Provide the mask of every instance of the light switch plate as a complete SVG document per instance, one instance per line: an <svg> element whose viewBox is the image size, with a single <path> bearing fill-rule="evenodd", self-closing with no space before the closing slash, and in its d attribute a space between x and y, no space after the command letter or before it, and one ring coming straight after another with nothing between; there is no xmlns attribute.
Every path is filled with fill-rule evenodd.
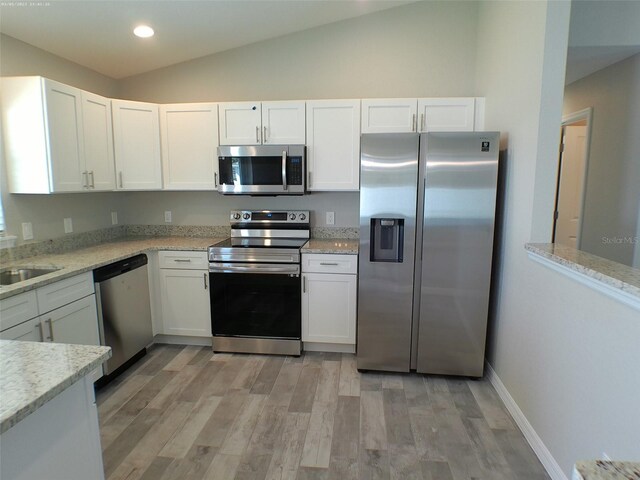
<svg viewBox="0 0 640 480"><path fill-rule="evenodd" d="M170 211L165 211L164 214L164 221L167 223L171 223L172 221L172 212Z"/></svg>
<svg viewBox="0 0 640 480"><path fill-rule="evenodd" d="M64 218L64 229L65 233L72 233L73 231L72 219L70 218Z"/></svg>
<svg viewBox="0 0 640 480"><path fill-rule="evenodd" d="M334 225L335 221L335 212L326 212L326 225Z"/></svg>
<svg viewBox="0 0 640 480"><path fill-rule="evenodd" d="M112 225L117 225L118 223L118 215L116 211L112 212L111 213L111 217Z"/></svg>
<svg viewBox="0 0 640 480"><path fill-rule="evenodd" d="M24 222L26 223L22 223L22 232L23 240L31 240L35 237L33 237L33 232L32 223L30 222Z"/></svg>

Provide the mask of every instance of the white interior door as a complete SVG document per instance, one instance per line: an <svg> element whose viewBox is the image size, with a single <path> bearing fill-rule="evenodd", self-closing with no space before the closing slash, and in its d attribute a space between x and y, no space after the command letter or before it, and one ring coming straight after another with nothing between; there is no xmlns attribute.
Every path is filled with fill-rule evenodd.
<svg viewBox="0 0 640 480"><path fill-rule="evenodd" d="M580 221L582 206L586 160L586 126L577 126L569 125L564 128L564 134L563 138L564 148L562 152L558 193L556 229L554 242L575 248L579 248Z"/></svg>

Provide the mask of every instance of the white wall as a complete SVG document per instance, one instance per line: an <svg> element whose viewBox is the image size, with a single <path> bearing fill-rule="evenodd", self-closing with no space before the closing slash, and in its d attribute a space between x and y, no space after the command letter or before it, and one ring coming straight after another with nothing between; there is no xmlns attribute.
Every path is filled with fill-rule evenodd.
<svg viewBox="0 0 640 480"><path fill-rule="evenodd" d="M633 263L635 245L632 240L636 236L640 204L640 119L640 53L568 85L565 89L563 113L565 115L593 106L593 117L583 219L581 250L628 265Z"/></svg>
<svg viewBox="0 0 640 480"><path fill-rule="evenodd" d="M304 99L321 98L405 97L422 96L475 96L475 51L477 2L418 2L254 44L125 79L120 82L120 95L124 98L162 102Z"/></svg>
<svg viewBox="0 0 640 480"><path fill-rule="evenodd" d="M73 221L74 233L89 231L110 226L111 222L110 212L121 210L122 198L116 193L100 193L43 195L23 195L9 194L8 189L3 145L0 137L0 188L7 232L18 236L21 244L21 222L32 222L35 241L64 236L63 218L71 217ZM40 75L100 94L110 96L116 93L116 81L86 68L4 35L0 35L0 72L1 76L26 75Z"/></svg>
<svg viewBox="0 0 640 480"><path fill-rule="evenodd" d="M637 347L640 325L638 312L530 260L524 250L524 243L542 234L533 230L541 221L553 194L564 74L562 56L567 44L569 15L567 2L486 2L480 7L478 45L478 92L487 98L486 128L507 132L503 137L508 148L505 201L495 299L490 328L488 360L553 457L546 458L546 465L552 469L558 464L568 478L576 460L600 457L603 451L614 458L638 460L640 377L635 366L640 364L640 351ZM543 237L551 229L543 224Z"/></svg>

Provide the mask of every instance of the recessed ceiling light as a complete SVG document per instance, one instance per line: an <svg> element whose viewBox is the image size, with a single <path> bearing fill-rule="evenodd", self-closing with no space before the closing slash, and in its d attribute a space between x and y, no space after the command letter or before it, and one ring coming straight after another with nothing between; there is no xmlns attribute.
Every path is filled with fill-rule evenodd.
<svg viewBox="0 0 640 480"><path fill-rule="evenodd" d="M154 34L154 29L147 25L139 25L134 28L133 33L137 36L141 38L148 38L153 36Z"/></svg>

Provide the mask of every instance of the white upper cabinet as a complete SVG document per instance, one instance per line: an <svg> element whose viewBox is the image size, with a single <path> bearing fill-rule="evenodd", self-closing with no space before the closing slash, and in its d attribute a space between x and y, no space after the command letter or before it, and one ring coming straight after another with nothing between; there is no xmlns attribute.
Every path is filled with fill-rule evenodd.
<svg viewBox="0 0 640 480"><path fill-rule="evenodd" d="M307 188L311 191L357 191L359 187L360 139L360 100L320 100L307 102L306 106L307 152Z"/></svg>
<svg viewBox="0 0 640 480"><path fill-rule="evenodd" d="M219 119L220 145L249 145L272 144L305 144L305 103L293 101L278 101L276 102L247 102L225 103L219 104Z"/></svg>
<svg viewBox="0 0 640 480"><path fill-rule="evenodd" d="M280 101L276 102L262 102L262 140L263 144L274 144L278 145L297 144L305 144L305 102L289 101Z"/></svg>
<svg viewBox="0 0 640 480"><path fill-rule="evenodd" d="M111 107L111 100L88 92L82 91L82 114L83 120L85 165L84 169L85 183L87 189L93 191L110 191L115 189L115 175Z"/></svg>
<svg viewBox="0 0 640 480"><path fill-rule="evenodd" d="M403 98L399 99L362 99L362 133L405 133L416 132L417 126L417 100L414 98Z"/></svg>
<svg viewBox="0 0 640 480"><path fill-rule="evenodd" d="M362 133L401 133L443 131L467 131L482 130L484 126L484 98L463 97L455 98L362 99Z"/></svg>
<svg viewBox="0 0 640 480"><path fill-rule="evenodd" d="M84 162L83 155L81 90L39 77L10 77L1 79L2 113L3 134L4 138L10 193L45 193L82 191L85 185L83 181Z"/></svg>
<svg viewBox="0 0 640 480"><path fill-rule="evenodd" d="M94 191L109 191L115 188L113 145L111 126L111 100L88 92L40 77L11 77L2 79L3 124L6 147L10 192L15 193L48 193Z"/></svg>
<svg viewBox="0 0 640 480"><path fill-rule="evenodd" d="M419 132L442 131L474 131L475 127L475 98L428 98L418 99L419 127Z"/></svg>
<svg viewBox="0 0 640 480"><path fill-rule="evenodd" d="M160 120L164 190L217 190L218 164L217 158L218 136L218 111L217 104L211 103L194 103L190 104L179 104L161 105L160 110Z"/></svg>
<svg viewBox="0 0 640 480"><path fill-rule="evenodd" d="M112 100L113 130L116 174L117 172L117 188L121 190L160 190L162 186L160 143L159 114L158 104L119 100Z"/></svg>

